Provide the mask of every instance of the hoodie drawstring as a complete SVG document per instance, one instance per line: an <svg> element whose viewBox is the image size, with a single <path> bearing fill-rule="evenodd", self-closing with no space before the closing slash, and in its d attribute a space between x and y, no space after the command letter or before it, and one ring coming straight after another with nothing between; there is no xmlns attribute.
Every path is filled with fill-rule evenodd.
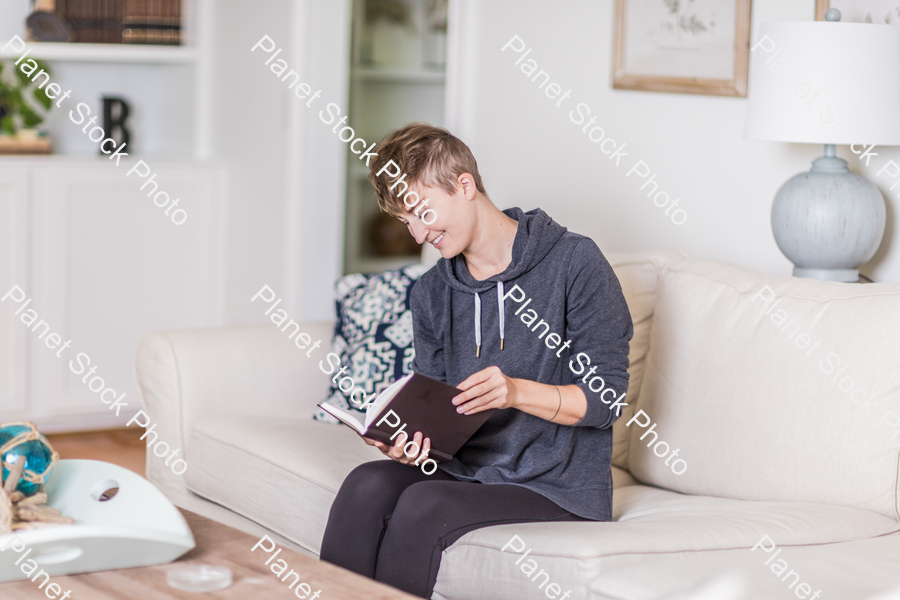
<svg viewBox="0 0 900 600"><path fill-rule="evenodd" d="M504 297L504 287L502 281L497 281L497 288L499 312L500 345L501 352L504 348L505 328L505 309L503 295Z"/></svg>
<svg viewBox="0 0 900 600"><path fill-rule="evenodd" d="M497 290L499 313L500 345L501 352L504 348L505 336L505 307L503 302L504 288L502 281L497 281ZM475 331L476 353L476 358L480 358L481 340L481 328L480 324L481 318L481 303L480 296L477 292L474 294L475 312Z"/></svg>
<svg viewBox="0 0 900 600"><path fill-rule="evenodd" d="M481 329L480 325L481 317L481 303L479 294L477 292L474 294L475 306L475 330L476 352L476 358L480 357L481 341Z"/></svg>

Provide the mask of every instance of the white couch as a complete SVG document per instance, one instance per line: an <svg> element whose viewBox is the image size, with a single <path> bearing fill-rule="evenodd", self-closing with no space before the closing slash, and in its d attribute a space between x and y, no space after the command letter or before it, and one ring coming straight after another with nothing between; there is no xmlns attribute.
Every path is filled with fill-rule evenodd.
<svg viewBox="0 0 900 600"><path fill-rule="evenodd" d="M533 550L529 556L574 599L642 600L683 597L726 576L744 591L726 594L735 599L811 597L856 600L900 585L900 315L900 284L840 284L768 275L722 263L689 259L675 251L608 255L624 290L636 326L631 348L630 404L614 428L614 522L504 525L472 531L445 551L433 598L459 600L539 598L545 595L514 563L519 556L499 550L516 534ZM332 323L308 323L304 330L324 345L309 359L273 325L153 332L142 341L136 357L136 376L146 408L163 440L184 448L189 470L178 477L152 454L147 459L147 476L177 504L251 532L265 533L316 556L332 499L346 474L361 462L383 458L348 429L312 421L310 416L329 383L317 363L329 351ZM647 430L625 424L640 409L656 423L655 431L689 466L678 476L639 437ZM782 552L766 566L776 551L751 550L766 535ZM770 569L782 560L795 572L784 582ZM828 376L829 360L838 368Z"/></svg>

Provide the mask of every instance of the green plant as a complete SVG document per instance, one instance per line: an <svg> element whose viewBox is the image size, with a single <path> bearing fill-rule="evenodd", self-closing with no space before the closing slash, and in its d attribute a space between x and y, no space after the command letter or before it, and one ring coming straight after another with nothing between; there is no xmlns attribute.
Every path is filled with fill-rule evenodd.
<svg viewBox="0 0 900 600"><path fill-rule="evenodd" d="M35 128L43 122L52 102L45 92L41 89L11 61L0 62L0 132L13 135L21 128ZM35 60L38 69L42 69L49 74L49 68L40 61Z"/></svg>

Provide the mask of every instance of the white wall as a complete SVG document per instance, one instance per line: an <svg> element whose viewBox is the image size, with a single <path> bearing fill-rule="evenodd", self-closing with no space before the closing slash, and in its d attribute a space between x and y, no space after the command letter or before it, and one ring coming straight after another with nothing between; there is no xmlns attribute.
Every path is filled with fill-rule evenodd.
<svg viewBox="0 0 900 600"><path fill-rule="evenodd" d="M251 305L250 298L265 284L285 299L282 306L296 319L333 319L333 283L340 273L340 233L343 229L343 146L317 118L318 110L332 100L346 107L349 17L347 0L268 0L262 5L235 0L218 0L214 3L214 102L212 155L230 162L227 294L227 320L231 323L265 322L260 302ZM278 56L322 94L317 104L308 109L274 73L264 64L271 55L251 48L266 34L283 50Z"/></svg>
<svg viewBox="0 0 900 600"><path fill-rule="evenodd" d="M790 275L792 265L776 247L769 220L773 195L788 178L809 168L809 163L823 153L820 146L742 140L746 99L614 90L611 86L613 0L561 0L552 3L535 0L458 0L462 41L453 88L451 127L473 149L490 197L502 208L517 205L526 210L540 206L569 229L593 237L604 251L620 251L675 247L694 257L725 261L780 275ZM888 206L888 228L880 251L861 271L877 281L900 281L900 249L893 239L898 228L898 201L887 189L892 182L875 176L877 169L862 169L847 147L839 147L838 154L883 190ZM499 50L516 34L532 49L530 57L571 95L558 109L514 64L519 55ZM638 189L643 182L625 173L640 159L652 166L661 189L677 198L689 217L678 227ZM586 103L610 137L627 144L618 169L568 116L580 101ZM773 20L812 20L815 0L756 0L753 4L753 41L757 23ZM890 157L900 164L900 151L893 149L881 153L879 167Z"/></svg>
<svg viewBox="0 0 900 600"><path fill-rule="evenodd" d="M1 46L7 42L14 35L18 35L21 37L24 30L24 22L27 16L30 12L30 4L29 0L4 0L0 5L0 39L2 42Z"/></svg>
<svg viewBox="0 0 900 600"><path fill-rule="evenodd" d="M214 90L212 154L229 161L229 181L226 290L228 322L255 321L249 302L240 302L266 284L277 290L281 284L284 239L281 235L285 192L284 164L280 159L287 143L286 114L287 100L276 86L275 78L264 65L265 58L250 53L250 48L265 34L282 43L289 43L289 24L290 0L269 0L270 11L261 11L249 3L230 1L213 3ZM272 19L273 14L282 15L281 19Z"/></svg>
<svg viewBox="0 0 900 600"><path fill-rule="evenodd" d="M330 102L338 103L343 115L349 112L349 83L351 12L351 0L302 0L300 8L305 27L301 41L305 43L299 51L310 82L323 91L321 99L309 109L303 102L293 102L294 119L302 123L302 144L295 159L302 167L291 185L298 191L288 194L287 231L288 238L287 261L285 275L288 287L286 301L303 319L334 320L334 283L342 272L345 205L346 146L317 115ZM288 164L289 177L296 170L297 164Z"/></svg>

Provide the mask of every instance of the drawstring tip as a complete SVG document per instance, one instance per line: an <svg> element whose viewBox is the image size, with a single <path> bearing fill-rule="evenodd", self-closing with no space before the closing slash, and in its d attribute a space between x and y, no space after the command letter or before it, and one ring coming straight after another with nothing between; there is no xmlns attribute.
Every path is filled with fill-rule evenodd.
<svg viewBox="0 0 900 600"><path fill-rule="evenodd" d="M500 344L500 346L501 352L504 348L504 341L501 337Z"/></svg>
<svg viewBox="0 0 900 600"><path fill-rule="evenodd" d="M476 347L476 358L479 358L480 356L480 351L481 347L480 345Z"/></svg>

